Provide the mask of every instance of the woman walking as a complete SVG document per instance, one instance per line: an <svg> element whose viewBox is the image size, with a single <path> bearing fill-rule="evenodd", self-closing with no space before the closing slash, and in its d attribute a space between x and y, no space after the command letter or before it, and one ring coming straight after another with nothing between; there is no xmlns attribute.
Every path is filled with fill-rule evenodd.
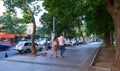
<svg viewBox="0 0 120 71"><path fill-rule="evenodd" d="M53 39L52 44L52 52L51 57L55 56L57 59L58 55L57 57L57 52L59 48L59 43L57 38L56 35Z"/></svg>

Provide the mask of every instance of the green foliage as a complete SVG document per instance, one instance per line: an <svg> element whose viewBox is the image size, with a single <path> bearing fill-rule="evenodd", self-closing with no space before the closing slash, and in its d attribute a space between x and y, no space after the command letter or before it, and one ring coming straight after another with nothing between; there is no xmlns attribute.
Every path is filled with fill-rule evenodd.
<svg viewBox="0 0 120 71"><path fill-rule="evenodd" d="M120 1L119 0L115 3L115 7L120 8Z"/></svg>
<svg viewBox="0 0 120 71"><path fill-rule="evenodd" d="M29 10L25 7L20 8L24 11L23 14L23 20L22 18L23 22L28 23L32 22L31 21L31 14Z"/></svg>
<svg viewBox="0 0 120 71"><path fill-rule="evenodd" d="M37 15L41 10L39 4L38 5L38 0L4 0L4 5L7 9L7 13L9 13L9 15L15 14L16 16L16 12L17 12L15 8L17 7L18 8L22 10L23 14L23 22L30 23L31 21L31 14ZM31 7L32 13L30 12L26 6L26 4L29 4Z"/></svg>
<svg viewBox="0 0 120 71"><path fill-rule="evenodd" d="M104 0L93 0L95 1L91 0L80 0L82 1L77 0L76 5L76 6L79 10L77 11L79 11L81 15L85 15L86 17L85 16L86 28L87 28L86 31L87 35L92 35L90 34L98 35L104 37L104 34L107 32L113 32L114 31L114 27L113 22L111 17L107 11L106 9L105 2Z"/></svg>
<svg viewBox="0 0 120 71"><path fill-rule="evenodd" d="M35 34L36 30L36 25L34 16L38 14L40 11L39 5L35 3L39 3L35 1L39 1L37 0L4 0L4 5L7 9L7 12L9 16L15 14L16 16L16 8L15 10L16 7L21 9L23 13L23 17L21 21L27 23L32 23L33 25L33 29L32 36L31 41L32 39L32 54L34 54L35 56L36 52L35 45L34 43L35 37L36 32Z"/></svg>
<svg viewBox="0 0 120 71"><path fill-rule="evenodd" d="M25 25L24 24L20 24L21 22L21 19L14 17L12 17L8 15L4 17L2 16L1 15L0 21L2 25L2 27L0 27L0 29L5 31L5 32L17 34L22 34L26 29ZM19 24L18 24L18 23L19 23Z"/></svg>
<svg viewBox="0 0 120 71"><path fill-rule="evenodd" d="M114 30L114 26L112 20L112 19L108 13L106 9L105 2L104 0L59 0L61 1L57 0L44 0L43 6L45 6L45 8L48 12L48 15L51 17L55 16L57 18L56 27L59 27L57 28L56 29L58 33L63 32L66 36L67 37L73 38L73 37L82 35L83 30L82 32L81 28L83 23L80 21L84 20L86 24L86 28L88 28L84 31L88 34L86 35L90 35L92 34L102 37L104 37L105 33L108 32L113 32ZM78 19L80 18L78 17L82 17L85 16L85 18Z"/></svg>
<svg viewBox="0 0 120 71"><path fill-rule="evenodd" d="M52 27L52 17L51 17L46 13L44 13L41 17L40 21L43 26L44 27L40 28L39 29L38 33L42 35L47 35L45 34L50 35L51 35ZM41 31L39 30L41 29Z"/></svg>
<svg viewBox="0 0 120 71"><path fill-rule="evenodd" d="M76 1L72 0L59 0L61 1L57 0L53 0L49 1L50 0L44 0L43 6L45 6L45 8L48 12L48 15L51 17L56 17L56 31L58 34L62 32L65 32L63 33L67 36L65 37L69 37L72 38L76 36L76 29L74 28L78 28L80 31L80 25L81 23L79 19L78 18L80 15L77 9L76 8Z"/></svg>
<svg viewBox="0 0 120 71"><path fill-rule="evenodd" d="M37 15L41 10L39 5L37 1L39 0L4 0L4 5L6 8L7 12L7 16L3 18L5 18L6 19L2 19L0 20L4 22L1 23L5 26L1 28L8 32L9 31L11 31L7 28L5 27L9 27L10 24L13 28L9 28L12 29L14 32L14 33L19 32L20 33L24 32L22 31L26 29L21 27L24 26L25 27L24 23L31 23L31 21L32 15L31 17L32 14ZM23 14L23 18L21 19L16 18L12 18L11 15L16 15L17 13L16 9L17 11L16 7L17 8L21 9ZM26 4L26 3L30 5L32 8L32 13L29 11L25 4ZM19 29L17 28L18 26L19 24ZM13 30L14 28L17 30ZM13 27L14 24L15 27ZM3 24L4 23L6 24Z"/></svg>

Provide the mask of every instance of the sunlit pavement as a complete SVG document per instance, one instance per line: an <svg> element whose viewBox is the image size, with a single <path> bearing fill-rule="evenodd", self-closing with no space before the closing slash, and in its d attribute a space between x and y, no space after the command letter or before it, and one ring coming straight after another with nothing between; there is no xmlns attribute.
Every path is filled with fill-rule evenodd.
<svg viewBox="0 0 120 71"><path fill-rule="evenodd" d="M12 49L14 48L9 48L8 50L0 51L0 59L4 59L6 57L6 53L8 57L10 57L18 54L18 51L14 50Z"/></svg>
<svg viewBox="0 0 120 71"><path fill-rule="evenodd" d="M91 43L84 45L83 44L81 45L76 46L72 47L66 47L66 50L64 54L65 57L63 58L53 58L55 57L51 58L50 56L51 54L51 50L48 51L46 56L42 56L40 51L38 54L37 52L37 56L33 56L29 54L18 55L11 57L1 60L0 61L0 71L24 71L22 70L27 71L87 71L87 70L89 66L91 57L92 57L96 50L100 45L100 43L98 42L94 42L96 43ZM59 52L58 53L59 55Z"/></svg>

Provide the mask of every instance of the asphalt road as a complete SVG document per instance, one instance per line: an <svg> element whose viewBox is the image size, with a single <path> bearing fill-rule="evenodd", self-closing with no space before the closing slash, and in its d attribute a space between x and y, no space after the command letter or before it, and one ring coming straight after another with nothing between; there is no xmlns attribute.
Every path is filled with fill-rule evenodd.
<svg viewBox="0 0 120 71"><path fill-rule="evenodd" d="M2 59L6 57L6 53L8 57L10 57L18 54L18 52L17 51L12 48L14 47L12 47L8 49L3 51L0 51L0 59Z"/></svg>
<svg viewBox="0 0 120 71"><path fill-rule="evenodd" d="M66 47L66 50L64 55L65 57L63 59L59 58L52 58L50 57L51 53L51 51L48 51L47 55L45 56L37 55L39 56L23 55L18 55L11 57L1 60L0 61L1 65L0 63L0 71L23 71L21 70L28 71L88 71L88 69L90 62L91 58L95 53L96 49L101 45L98 43L90 43L90 44L75 46L77 47Z"/></svg>

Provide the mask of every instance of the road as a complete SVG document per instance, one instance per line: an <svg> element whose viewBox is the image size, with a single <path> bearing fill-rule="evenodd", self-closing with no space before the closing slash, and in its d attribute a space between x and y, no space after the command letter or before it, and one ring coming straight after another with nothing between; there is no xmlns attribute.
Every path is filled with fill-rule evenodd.
<svg viewBox="0 0 120 71"><path fill-rule="evenodd" d="M0 51L0 59L6 58L5 57L6 53L8 57L10 57L18 54L18 52L17 51L13 49L13 47L9 48L8 50Z"/></svg>
<svg viewBox="0 0 120 71"><path fill-rule="evenodd" d="M23 71L21 70L28 71L88 71L88 68L91 61L91 57L94 55L96 50L100 45L99 43L91 43L89 44L83 45L79 45L75 47L70 47L66 48L65 54L64 55L65 57L63 59L59 58L51 58L50 55L51 55L51 51L48 51L47 55L45 56L38 55L41 53L38 53L37 56L27 55L16 55L12 57L11 57L1 60L0 61L1 65L0 63L0 71Z"/></svg>

